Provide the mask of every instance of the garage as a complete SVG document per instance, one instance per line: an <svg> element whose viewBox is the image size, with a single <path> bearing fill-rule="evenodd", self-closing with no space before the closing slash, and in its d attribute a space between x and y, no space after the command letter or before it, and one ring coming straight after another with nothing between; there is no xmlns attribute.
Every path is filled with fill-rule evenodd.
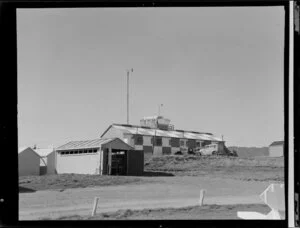
<svg viewBox="0 0 300 228"><path fill-rule="evenodd" d="M144 167L144 158L142 150L133 150L135 149L118 138L103 139L101 138L96 140L72 141L67 143L57 148L56 149L56 153L57 173L67 173L88 174L111 175L142 175Z"/></svg>

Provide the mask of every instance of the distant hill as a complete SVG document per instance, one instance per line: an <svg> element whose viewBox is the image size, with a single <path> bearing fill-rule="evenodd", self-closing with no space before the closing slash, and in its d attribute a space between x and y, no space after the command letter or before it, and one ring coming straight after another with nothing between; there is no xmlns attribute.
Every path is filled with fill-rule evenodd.
<svg viewBox="0 0 300 228"><path fill-rule="evenodd" d="M238 157L245 158L257 157L262 156L269 156L268 147L240 147L232 146L227 148L230 150L236 150Z"/></svg>

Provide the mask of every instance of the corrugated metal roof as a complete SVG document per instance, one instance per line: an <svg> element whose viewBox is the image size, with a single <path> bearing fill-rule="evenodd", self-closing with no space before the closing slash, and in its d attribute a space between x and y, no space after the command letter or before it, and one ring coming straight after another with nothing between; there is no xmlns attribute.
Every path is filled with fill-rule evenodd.
<svg viewBox="0 0 300 228"><path fill-rule="evenodd" d="M101 138L99 139L90 140L78 141L72 141L65 144L56 148L57 151L61 150L65 150L82 149L88 149L97 148L101 148L101 146L115 140L119 140L125 144L126 144L123 140L122 140L118 138ZM130 145L127 144L129 147L133 149Z"/></svg>
<svg viewBox="0 0 300 228"><path fill-rule="evenodd" d="M72 141L65 144L56 148L56 150L62 150L79 149L83 149L100 148L101 146L101 145L109 142L117 138L110 138L108 139L102 138L98 139L90 140L76 141Z"/></svg>
<svg viewBox="0 0 300 228"><path fill-rule="evenodd" d="M110 126L112 127L119 130L120 130L124 133L131 134L138 134L150 136L155 136L153 135L164 137L182 138L193 139L203 140L214 141L222 141L222 139L211 134L207 133L198 133L189 131L169 130L164 130L147 128L131 125L124 125L114 124ZM104 136L107 131L107 130L101 135Z"/></svg>
<svg viewBox="0 0 300 228"><path fill-rule="evenodd" d="M271 143L270 146L283 145L284 145L284 141L275 141Z"/></svg>

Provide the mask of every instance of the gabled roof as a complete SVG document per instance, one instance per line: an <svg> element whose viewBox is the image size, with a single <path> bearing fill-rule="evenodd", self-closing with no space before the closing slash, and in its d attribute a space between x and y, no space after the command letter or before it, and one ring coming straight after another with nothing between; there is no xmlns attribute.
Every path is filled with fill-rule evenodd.
<svg viewBox="0 0 300 228"><path fill-rule="evenodd" d="M101 146L106 144L115 140L120 140L120 141L128 146L133 149L130 145L126 144L125 142L118 138L102 138L93 140L75 141L72 141L65 144L55 149L58 151L61 150L84 149L101 148Z"/></svg>
<svg viewBox="0 0 300 228"><path fill-rule="evenodd" d="M21 147L19 148L18 149L18 154L19 154L28 149L29 149L35 154L39 157L41 157L39 154L30 147Z"/></svg>
<svg viewBox="0 0 300 228"><path fill-rule="evenodd" d="M204 133L192 131L174 130L167 130L155 129L147 127L143 127L135 125L115 124L113 124L109 126L109 128L100 136L103 137L106 133L106 132L112 128L118 129L124 133L131 134L137 134L151 136L160 136L165 137L182 138L193 139L204 140L217 141L221 141L223 140L215 136L210 133Z"/></svg>
<svg viewBox="0 0 300 228"><path fill-rule="evenodd" d="M19 154L28 148L31 148L29 147L19 147L18 150L18 154Z"/></svg>
<svg viewBox="0 0 300 228"><path fill-rule="evenodd" d="M38 156L45 157L47 156L54 151L54 149L52 148L38 148L36 149L32 149L38 154L40 155Z"/></svg>
<svg viewBox="0 0 300 228"><path fill-rule="evenodd" d="M284 141L276 141L272 142L269 146L283 145L284 145Z"/></svg>

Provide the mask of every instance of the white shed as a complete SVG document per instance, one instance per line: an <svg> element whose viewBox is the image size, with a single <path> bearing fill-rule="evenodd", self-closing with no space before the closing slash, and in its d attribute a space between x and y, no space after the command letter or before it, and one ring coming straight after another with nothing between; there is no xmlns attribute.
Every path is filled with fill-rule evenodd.
<svg viewBox="0 0 300 228"><path fill-rule="evenodd" d="M38 148L33 150L41 157L40 162L40 175L51 174L56 174L55 156L54 148Z"/></svg>
<svg viewBox="0 0 300 228"><path fill-rule="evenodd" d="M40 157L34 150L29 147L25 147L23 148L19 148L18 153L18 162L19 176L39 175L40 173Z"/></svg>
<svg viewBox="0 0 300 228"><path fill-rule="evenodd" d="M270 144L269 149L269 156L272 157L280 157L284 156L284 141L274 141L274 142Z"/></svg>
<svg viewBox="0 0 300 228"><path fill-rule="evenodd" d="M78 141L72 141L61 146L55 149L56 157L57 173L95 174L106 175L140 175L143 173L144 165L144 154L142 150L139 151L130 146L120 139L118 138L113 138L105 139L99 138L101 139Z"/></svg>

